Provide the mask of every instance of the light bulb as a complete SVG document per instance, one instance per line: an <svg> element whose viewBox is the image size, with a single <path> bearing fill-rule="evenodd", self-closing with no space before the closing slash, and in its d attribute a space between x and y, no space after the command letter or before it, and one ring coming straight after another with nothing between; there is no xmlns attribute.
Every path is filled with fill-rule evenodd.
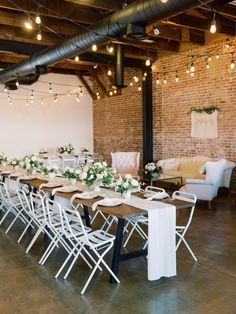
<svg viewBox="0 0 236 314"><path fill-rule="evenodd" d="M4 88L4 92L7 92L8 90L6 86Z"/></svg>
<svg viewBox="0 0 236 314"><path fill-rule="evenodd" d="M81 98L83 95L83 91L81 89L80 94Z"/></svg>
<svg viewBox="0 0 236 314"><path fill-rule="evenodd" d="M69 97L72 95L68 92L67 95Z"/></svg>
<svg viewBox="0 0 236 314"><path fill-rule="evenodd" d="M40 40L38 41L42 40L42 36L40 31L37 35L37 40Z"/></svg>
<svg viewBox="0 0 236 314"><path fill-rule="evenodd" d="M130 82L130 86L133 86L133 82Z"/></svg>
<svg viewBox="0 0 236 314"><path fill-rule="evenodd" d="M158 77L156 80L156 84L158 84L159 86L160 82L159 78Z"/></svg>
<svg viewBox="0 0 236 314"><path fill-rule="evenodd" d="M45 104L44 103L43 98L41 101L41 105Z"/></svg>
<svg viewBox="0 0 236 314"><path fill-rule="evenodd" d="M26 105L27 106L29 106L29 103L27 98Z"/></svg>
<svg viewBox="0 0 236 314"><path fill-rule="evenodd" d="M113 46L108 44L106 47L107 51L110 53L112 53L114 49Z"/></svg>
<svg viewBox="0 0 236 314"><path fill-rule="evenodd" d="M111 92L110 90L109 95L112 96L113 94L112 90Z"/></svg>
<svg viewBox="0 0 236 314"><path fill-rule="evenodd" d="M195 71L195 66L193 61L191 65L190 71L193 72Z"/></svg>
<svg viewBox="0 0 236 314"><path fill-rule="evenodd" d="M216 59L219 59L220 57L218 53L217 52Z"/></svg>
<svg viewBox="0 0 236 314"><path fill-rule="evenodd" d="M215 12L211 23L210 30L211 33L216 33L217 28L216 27L216 23Z"/></svg>
<svg viewBox="0 0 236 314"><path fill-rule="evenodd" d="M97 97L99 94L98 90L96 93Z"/></svg>
<svg viewBox="0 0 236 314"><path fill-rule="evenodd" d="M107 73L108 76L111 76L112 74L112 72L110 68Z"/></svg>
<svg viewBox="0 0 236 314"><path fill-rule="evenodd" d="M34 99L33 90L32 91L30 98L32 101Z"/></svg>
<svg viewBox="0 0 236 314"><path fill-rule="evenodd" d="M10 99L9 105L12 105L12 101Z"/></svg>
<svg viewBox="0 0 236 314"><path fill-rule="evenodd" d="M16 84L17 88L19 85L19 81L17 79Z"/></svg>
<svg viewBox="0 0 236 314"><path fill-rule="evenodd" d="M54 97L54 102L56 103L58 100L57 94L55 94Z"/></svg>
<svg viewBox="0 0 236 314"><path fill-rule="evenodd" d="M115 94L117 94L117 90L115 88L114 93Z"/></svg>
<svg viewBox="0 0 236 314"><path fill-rule="evenodd" d="M162 3L167 3L169 1L167 0L161 0Z"/></svg>
<svg viewBox="0 0 236 314"><path fill-rule="evenodd" d="M230 42L228 37L226 44L226 48L229 49L230 45Z"/></svg>
<svg viewBox="0 0 236 314"><path fill-rule="evenodd" d="M233 70L235 68L235 64L234 60L232 60L230 66L231 69Z"/></svg>
<svg viewBox="0 0 236 314"><path fill-rule="evenodd" d="M74 60L77 62L79 61L79 57L80 56L76 55Z"/></svg>
<svg viewBox="0 0 236 314"><path fill-rule="evenodd" d="M186 69L186 74L189 74L190 70L188 69Z"/></svg>
<svg viewBox="0 0 236 314"><path fill-rule="evenodd" d="M137 76L134 76L134 81L137 83L139 80Z"/></svg>
<svg viewBox="0 0 236 314"><path fill-rule="evenodd" d="M99 68L98 67L98 65L96 64L92 67L95 69Z"/></svg>
<svg viewBox="0 0 236 314"><path fill-rule="evenodd" d="M52 89L51 84L50 82L49 87L50 85L49 89L49 93L52 93Z"/></svg>
<svg viewBox="0 0 236 314"><path fill-rule="evenodd" d="M97 95L97 99L99 100L100 99L100 95Z"/></svg>
<svg viewBox="0 0 236 314"><path fill-rule="evenodd" d="M211 60L211 56L210 57L209 55L208 60L210 63L212 59Z"/></svg>
<svg viewBox="0 0 236 314"><path fill-rule="evenodd" d="M93 52L97 51L97 46L98 45L94 44L92 46L92 51L95 51Z"/></svg>
<svg viewBox="0 0 236 314"><path fill-rule="evenodd" d="M41 24L41 19L39 15L37 15L35 19L35 23L37 24Z"/></svg>
<svg viewBox="0 0 236 314"><path fill-rule="evenodd" d="M166 78L164 78L163 83L166 84L167 84L167 82Z"/></svg>
<svg viewBox="0 0 236 314"><path fill-rule="evenodd" d="M138 88L139 93L141 90L142 92L142 89L140 85Z"/></svg>
<svg viewBox="0 0 236 314"><path fill-rule="evenodd" d="M147 72L145 72L144 75L144 77L147 77Z"/></svg>
<svg viewBox="0 0 236 314"><path fill-rule="evenodd" d="M76 94L76 100L79 104L80 100L78 96L78 94Z"/></svg>
<svg viewBox="0 0 236 314"><path fill-rule="evenodd" d="M30 18L28 18L28 20L24 22L24 25L26 29L31 30L32 30L33 26L32 28L32 22Z"/></svg>
<svg viewBox="0 0 236 314"><path fill-rule="evenodd" d="M148 66L152 65L151 64L151 62L149 58L145 61L145 65Z"/></svg>
<svg viewBox="0 0 236 314"><path fill-rule="evenodd" d="M194 72L191 72L190 76L191 74L191 77L194 77Z"/></svg>
<svg viewBox="0 0 236 314"><path fill-rule="evenodd" d="M207 61L206 68L209 69L210 67L210 66L208 62Z"/></svg>
<svg viewBox="0 0 236 314"><path fill-rule="evenodd" d="M177 74L175 79L177 83L178 81L179 83L179 78Z"/></svg>
<svg viewBox="0 0 236 314"><path fill-rule="evenodd" d="M32 99L29 101L32 103L35 101Z"/></svg>

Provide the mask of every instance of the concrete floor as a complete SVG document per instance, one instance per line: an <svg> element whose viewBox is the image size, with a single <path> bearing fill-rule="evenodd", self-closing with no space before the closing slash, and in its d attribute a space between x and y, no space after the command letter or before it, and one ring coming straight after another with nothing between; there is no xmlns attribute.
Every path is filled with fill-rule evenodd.
<svg viewBox="0 0 236 314"><path fill-rule="evenodd" d="M46 245L42 237L26 256L24 251L32 235L28 234L19 246L16 241L23 227L19 222L6 236L4 231L8 222L0 227L0 272L1 276L0 293L0 314L19 314L54 313L58 314L73 313L148 313L152 314L161 313L236 313L236 209L232 202L225 196L220 196L213 204L213 209L209 211L206 203L198 203L193 221L188 234L188 240L198 259L197 263L193 262L184 247L180 248L177 259L178 269L178 274L176 278L163 279L153 282L148 282L146 274L146 258L140 258L121 263L119 276L121 285L111 285L108 281L108 275L106 271L97 273L84 296L80 295L81 288L89 274L87 266L81 261L76 264L67 280L59 279L55 281L54 276L60 265L62 258L66 256L62 250L58 250L46 263L44 267L39 266L38 261ZM141 245L139 239L132 238L129 248Z"/></svg>

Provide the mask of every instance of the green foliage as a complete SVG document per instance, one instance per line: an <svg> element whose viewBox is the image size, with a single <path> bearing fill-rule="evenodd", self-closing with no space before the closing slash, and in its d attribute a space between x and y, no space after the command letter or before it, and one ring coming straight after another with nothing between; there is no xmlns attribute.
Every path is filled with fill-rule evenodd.
<svg viewBox="0 0 236 314"><path fill-rule="evenodd" d="M220 109L218 107L214 106L208 106L210 107L195 108L191 108L190 113L189 111L189 115L191 112L204 113L211 114L216 111L220 111Z"/></svg>

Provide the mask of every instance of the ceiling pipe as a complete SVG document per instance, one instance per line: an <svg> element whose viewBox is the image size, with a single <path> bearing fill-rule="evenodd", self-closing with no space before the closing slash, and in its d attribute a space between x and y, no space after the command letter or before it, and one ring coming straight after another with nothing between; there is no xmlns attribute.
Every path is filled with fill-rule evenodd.
<svg viewBox="0 0 236 314"><path fill-rule="evenodd" d="M128 24L137 23L144 24L171 17L199 5L199 0L170 0L166 3L163 3L159 0L138 0L126 7L103 19L92 26L90 30L85 30L61 43L46 49L17 64L13 65L6 69L0 72L0 82L4 83L20 76L24 76L35 71L36 66L47 66L71 57L77 53L81 53L91 48L92 44L102 45L110 41L110 37L115 37L120 35L124 31ZM202 2L210 2L213 0L202 0Z"/></svg>
<svg viewBox="0 0 236 314"><path fill-rule="evenodd" d="M120 44L116 44L115 47L115 61L116 59L115 66L114 85L118 88L122 88L126 87L124 84L124 46Z"/></svg>

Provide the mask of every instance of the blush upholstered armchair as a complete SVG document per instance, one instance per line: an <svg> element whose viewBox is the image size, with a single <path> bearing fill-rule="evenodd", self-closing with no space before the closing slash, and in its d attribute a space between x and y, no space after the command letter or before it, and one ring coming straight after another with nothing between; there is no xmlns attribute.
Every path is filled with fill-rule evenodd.
<svg viewBox="0 0 236 314"><path fill-rule="evenodd" d="M139 167L140 159L140 153L138 152L113 152L115 153L111 153L112 161L112 168L116 169L118 174L122 175L121 176L126 174L130 174L133 176L138 176Z"/></svg>
<svg viewBox="0 0 236 314"><path fill-rule="evenodd" d="M211 208L211 201L217 196L219 187L220 185L224 170L226 164L226 160L225 159L221 159L218 161L207 161L205 164L206 174L205 179L186 179L186 184L182 189L189 193L192 193L196 195L198 200L205 200L209 202L209 208Z"/></svg>

